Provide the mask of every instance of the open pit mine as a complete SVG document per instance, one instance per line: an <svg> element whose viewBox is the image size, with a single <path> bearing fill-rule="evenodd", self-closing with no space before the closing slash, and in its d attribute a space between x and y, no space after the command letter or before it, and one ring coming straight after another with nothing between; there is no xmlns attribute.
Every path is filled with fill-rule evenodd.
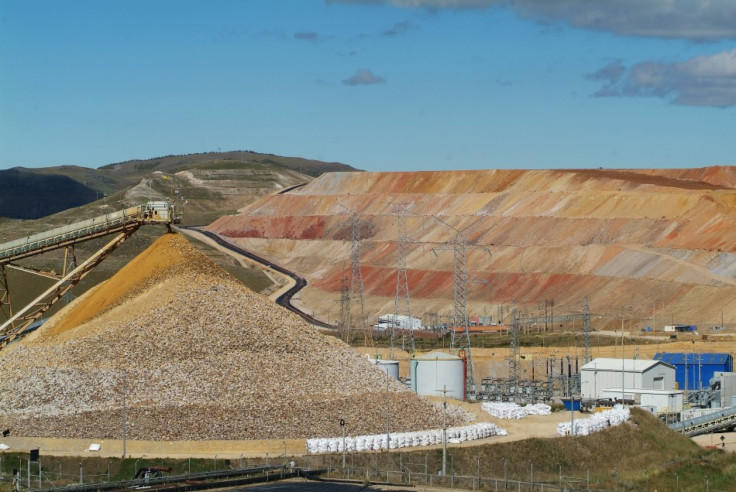
<svg viewBox="0 0 736 492"><path fill-rule="evenodd" d="M285 440L300 439L299 453L335 451L343 422L348 422L350 436L361 436L355 449L385 449L382 434L401 433L403 441L437 443L436 430L444 427L481 425L454 432L459 436L498 436L504 432L483 422L472 423L480 414L465 403L444 413L440 398L452 389L460 400L482 389L485 380L504 378L505 389L492 389L482 395L545 405L562 396L580 400L585 388L579 374L595 354L610 366L624 360L624 321L629 332L665 332L665 325L720 326L728 336L736 325L736 168L725 167L684 170L574 170L327 173L308 183L259 199L237 215L221 217L204 230L306 280L306 286L291 298L294 305L325 324L344 328L346 318L370 340L370 330L390 313L419 317L417 330L440 336L458 322L458 302L465 318L500 328L513 312L517 317L516 331L549 333L621 329L621 353L608 346L594 354L579 337L572 347L539 347L539 353L521 354L520 344L487 350L472 365L469 328L462 344L443 346L444 354L401 353L401 367L389 376L389 360L370 362L363 355L392 355L374 347L356 350L238 282L174 233L167 233L107 281L76 299L36 330L0 350L0 425L20 437L153 441ZM533 416L539 426L509 424L516 436L550 437L578 431L554 429L567 415ZM688 403L675 387L674 365L664 390ZM457 376L451 387L443 384L445 362ZM657 346L625 357L653 357ZM417 380L421 367L430 367L433 377ZM533 384L540 392L520 392L521 382ZM431 401L416 387L430 383ZM702 352L726 351L724 345L705 347ZM593 407L603 401L597 394L588 397ZM629 404L633 388L621 398ZM410 303L411 313L398 312Z"/></svg>
<svg viewBox="0 0 736 492"><path fill-rule="evenodd" d="M554 300L554 313L581 313L587 297L597 328L615 328L622 313L643 327L679 323L708 326L736 317L736 170L730 166L679 170L512 170L325 174L305 186L284 193L271 195L247 207L240 214L216 219L207 229L228 241L305 277L308 284L298 296L304 310L333 325L340 321L340 298L354 271L354 247L357 237L365 316L371 326L381 315L394 312L397 289L397 244L403 244L412 313L426 324L452 323L456 252L465 250L467 316L491 315L494 322L508 320L512 302L529 317L542 316L539 306ZM406 225L402 243L397 225L403 217Z"/></svg>

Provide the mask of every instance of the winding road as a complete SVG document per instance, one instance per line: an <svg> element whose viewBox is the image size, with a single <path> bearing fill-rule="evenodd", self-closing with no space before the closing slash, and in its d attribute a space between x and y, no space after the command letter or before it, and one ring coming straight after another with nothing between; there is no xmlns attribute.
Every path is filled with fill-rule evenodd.
<svg viewBox="0 0 736 492"><path fill-rule="evenodd" d="M217 245L219 249L229 254L239 260L243 257L260 264L291 279L291 286L276 297L275 302L285 308L293 312L301 317L310 324L323 328L335 329L335 327L316 318L306 313L295 306L291 302L292 298L303 288L307 285L307 281L295 273L273 263L246 250L240 248L224 240L218 235L208 231L203 230L196 226L178 226L178 230L200 240L204 238Z"/></svg>

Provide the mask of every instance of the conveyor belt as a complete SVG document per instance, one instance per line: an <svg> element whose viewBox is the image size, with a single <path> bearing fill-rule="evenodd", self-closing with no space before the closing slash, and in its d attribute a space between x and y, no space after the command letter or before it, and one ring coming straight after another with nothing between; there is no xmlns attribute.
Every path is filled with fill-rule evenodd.
<svg viewBox="0 0 736 492"><path fill-rule="evenodd" d="M729 428L736 427L736 407L729 407L715 411L715 412L691 419L671 424L668 426L673 430L680 432L690 437L715 432L719 432Z"/></svg>
<svg viewBox="0 0 736 492"><path fill-rule="evenodd" d="M129 237L143 224L170 224L178 222L179 217L175 213L174 208L167 202L149 202L145 205L131 207L108 214L0 244L0 309L7 320L0 325L0 349L25 332L26 328L37 319L106 257ZM73 247L75 244L116 233L115 238L78 266L74 255L74 268L68 272L65 264L62 274L56 277L57 282L20 311L14 313L11 304L6 268L21 268L12 262L60 248Z"/></svg>
<svg viewBox="0 0 736 492"><path fill-rule="evenodd" d="M170 220L152 220L144 217L145 206L135 206L108 214L11 241L0 245L0 265L38 254L127 229L136 228L143 223L168 223Z"/></svg>

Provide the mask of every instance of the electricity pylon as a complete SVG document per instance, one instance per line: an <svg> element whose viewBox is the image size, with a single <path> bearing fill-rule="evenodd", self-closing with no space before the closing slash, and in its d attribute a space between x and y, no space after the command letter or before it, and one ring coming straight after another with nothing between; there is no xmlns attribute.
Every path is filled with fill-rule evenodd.
<svg viewBox="0 0 736 492"><path fill-rule="evenodd" d="M586 296L584 301L583 320L583 331L582 335L583 349L583 364L586 364L592 360L591 336L590 313L588 301Z"/></svg>
<svg viewBox="0 0 736 492"><path fill-rule="evenodd" d="M462 229L458 229L443 221L435 216L435 220L454 231L455 235L446 245L451 246L453 251L453 278L454 300L453 326L451 334L451 348L456 348L460 351L464 351L467 361L467 371L466 375L467 385L466 391L475 392L475 383L474 370L471 351L471 344L467 308L467 287L468 277L466 265L468 247L480 247L472 243L469 243L469 237L478 221ZM464 328L464 336L458 336L457 329L459 325ZM490 254L489 248L481 247L484 250ZM434 247L432 251L436 254Z"/></svg>
<svg viewBox="0 0 736 492"><path fill-rule="evenodd" d="M394 359L394 349L396 334L396 325L399 314L401 300L404 300L405 314L409 321L409 340L410 352L414 353L415 346L413 320L411 316L410 299L410 295L407 270L407 245L409 241L407 230L407 219L408 205L395 205L394 212L397 216L397 277L396 292L394 306L394 316L390 328L390 347L389 358Z"/></svg>

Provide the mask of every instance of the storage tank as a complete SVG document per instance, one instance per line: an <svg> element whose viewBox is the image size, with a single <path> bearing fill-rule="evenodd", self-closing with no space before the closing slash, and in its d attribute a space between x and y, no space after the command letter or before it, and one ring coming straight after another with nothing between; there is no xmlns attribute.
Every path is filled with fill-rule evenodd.
<svg viewBox="0 0 736 492"><path fill-rule="evenodd" d="M465 378L466 368L464 359L454 355L441 352L432 352L427 354L413 358L410 362L411 387L417 394L425 396L443 396L443 389L446 389L448 397L460 400L465 400Z"/></svg>
<svg viewBox="0 0 736 492"><path fill-rule="evenodd" d="M386 373L390 376L397 380L399 379L399 362L394 360L372 359L368 359L371 363L378 367L381 370Z"/></svg>

